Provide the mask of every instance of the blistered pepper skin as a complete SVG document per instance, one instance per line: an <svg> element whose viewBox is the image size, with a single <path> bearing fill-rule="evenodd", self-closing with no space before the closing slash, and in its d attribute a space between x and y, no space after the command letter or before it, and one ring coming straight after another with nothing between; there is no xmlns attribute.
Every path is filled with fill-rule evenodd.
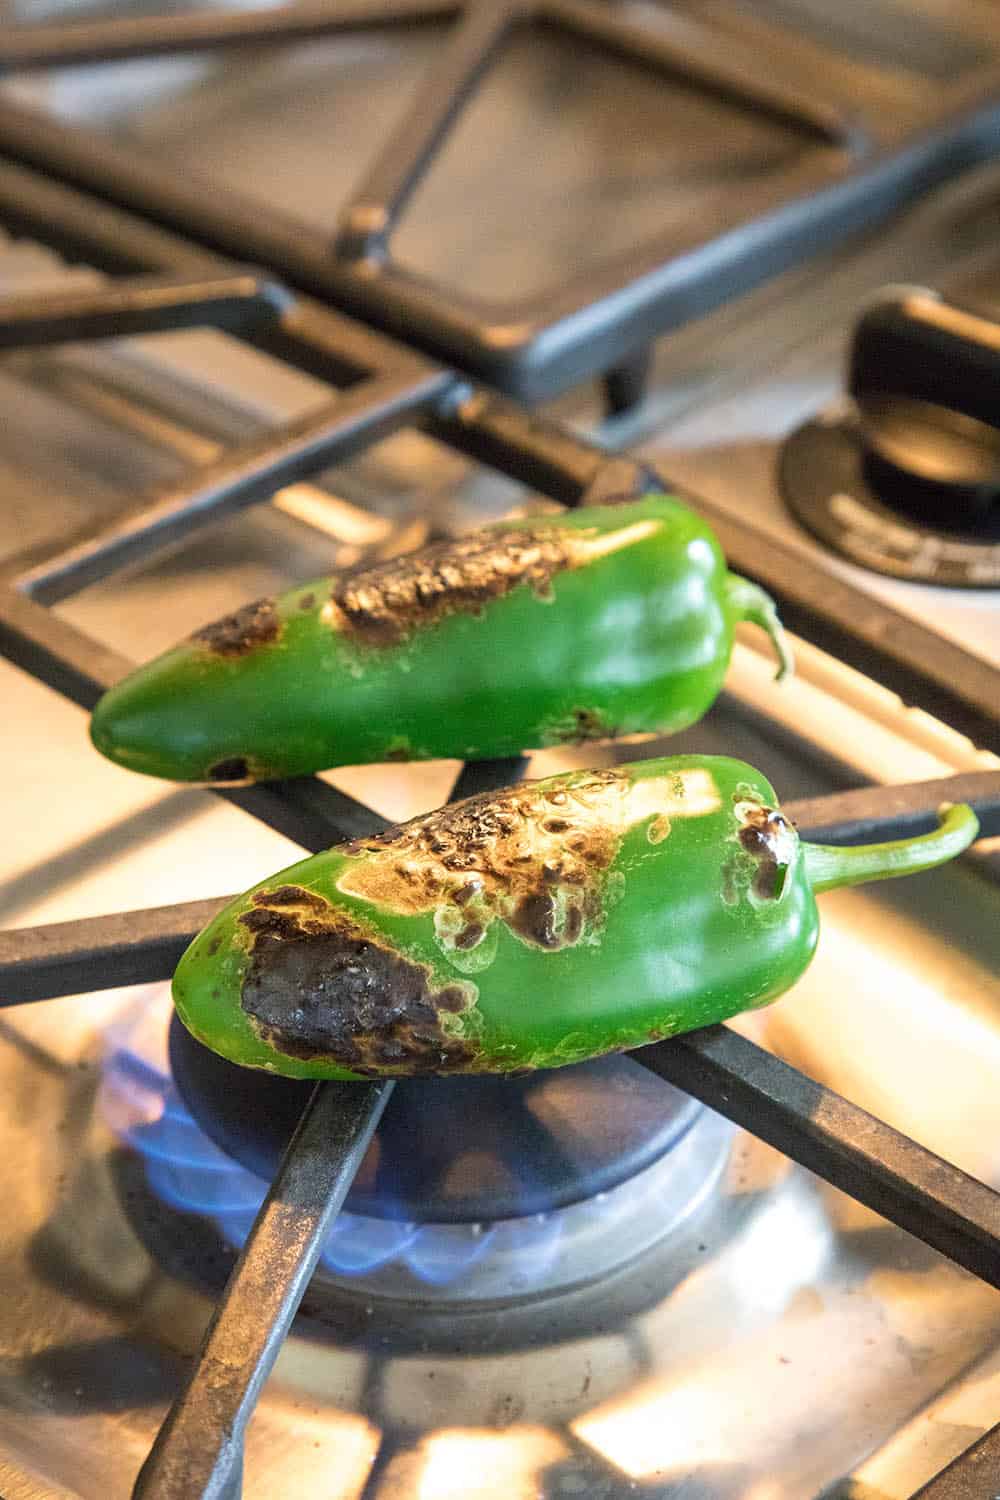
<svg viewBox="0 0 1000 1500"><path fill-rule="evenodd" d="M751 619L768 629L784 668L789 661L772 603L758 588L730 574L711 530L689 509L666 495L502 524L354 574L327 578L245 607L132 674L103 697L92 716L91 739L104 756L135 771L182 782L234 783L299 775L342 765L439 757L474 758L510 755L527 748L649 731L676 732L700 719L722 688L738 620Z"/></svg>
<svg viewBox="0 0 1000 1500"><path fill-rule="evenodd" d="M748 765L722 758L674 757L608 770L571 773L451 805L388 836L330 850L289 868L230 905L191 946L176 972L173 995L181 1018L198 1039L234 1061L302 1078L546 1069L671 1035L767 1002L788 987L807 965L817 940L817 908L801 867L795 831L776 813L773 789Z"/></svg>
<svg viewBox="0 0 1000 1500"><path fill-rule="evenodd" d="M456 803L380 836L318 854L272 877L229 904L193 942L176 970L173 992L179 1016L196 1038L235 1063L297 1077L338 1078L522 1071L556 1067L689 1031L772 1001L794 983L812 958L819 933L814 892L929 869L967 848L979 831L975 815L965 806L942 808L936 832L885 844L846 848L804 844L778 809L770 784L754 768L729 758L683 756L559 776Z"/></svg>

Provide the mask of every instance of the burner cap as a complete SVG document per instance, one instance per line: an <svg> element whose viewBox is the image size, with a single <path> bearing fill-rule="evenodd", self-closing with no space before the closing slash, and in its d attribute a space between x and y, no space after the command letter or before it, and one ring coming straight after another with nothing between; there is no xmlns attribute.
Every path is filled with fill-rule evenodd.
<svg viewBox="0 0 1000 1500"><path fill-rule="evenodd" d="M701 1112L701 1105L624 1056L612 1056L515 1080L496 1077L400 1080L344 1206L352 1214L438 1223L472 1223L524 1217L573 1204L609 1190L646 1168L677 1144ZM170 1062L178 1092L197 1123L215 1143L251 1172L270 1180L314 1085L236 1066L197 1042L173 1015L169 1035Z"/></svg>
<svg viewBox="0 0 1000 1500"><path fill-rule="evenodd" d="M959 529L963 514L956 504L946 505L940 489L911 478L906 481L906 507L888 503L901 495L901 482L878 456L867 451L855 421L834 416L807 421L784 442L778 475L784 500L795 517L819 540L854 563L887 576L942 586L966 588L994 588L1000 585L1000 508L983 511L975 531Z"/></svg>

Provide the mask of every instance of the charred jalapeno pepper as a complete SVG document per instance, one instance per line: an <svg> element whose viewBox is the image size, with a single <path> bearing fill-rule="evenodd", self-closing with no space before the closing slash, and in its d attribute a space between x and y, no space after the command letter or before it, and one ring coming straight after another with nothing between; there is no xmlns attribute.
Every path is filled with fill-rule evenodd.
<svg viewBox="0 0 1000 1500"><path fill-rule="evenodd" d="M370 568L306 584L276 599L263 599L199 631L190 640L134 673L102 697L93 715L91 735L100 752L130 769L178 781L233 783L298 775L341 765L438 757L479 758L512 754L522 749L644 731L676 732L701 718L721 689L738 621L755 621L769 633L783 671L790 662L772 600L754 585L728 573L717 541L702 520L674 498L656 497L492 526Z"/></svg>
<svg viewBox="0 0 1000 1500"><path fill-rule="evenodd" d="M801 843L762 775L735 759L684 756L559 776L462 801L371 839L332 849L285 870L234 901L193 941L175 973L174 998L180 1017L197 1038L234 1062L296 1076L331 1078L519 1071L560 1066L690 1030L774 1000L805 971L817 941L816 891L928 869L968 847L979 827L968 806L944 808L935 833L891 843L843 849Z"/></svg>

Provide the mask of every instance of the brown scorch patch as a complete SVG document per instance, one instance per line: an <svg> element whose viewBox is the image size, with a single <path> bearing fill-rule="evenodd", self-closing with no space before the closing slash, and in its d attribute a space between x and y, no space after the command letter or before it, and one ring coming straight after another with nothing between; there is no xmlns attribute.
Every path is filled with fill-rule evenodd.
<svg viewBox="0 0 1000 1500"><path fill-rule="evenodd" d="M453 962L471 972L488 955L488 947L481 948L495 921L502 921L519 940L548 951L572 946L597 932L604 919L604 880L630 827L646 822L654 844L669 835L670 816L697 816L718 807L718 794L709 774L700 769L635 780L625 771L610 769L587 771L472 797L345 848L347 853L362 857L346 866L338 881L338 889L402 916L433 912L438 940Z"/></svg>
<svg viewBox="0 0 1000 1500"><path fill-rule="evenodd" d="M577 745L592 741L612 739L616 738L619 732L618 725L611 723L598 709L577 707L572 709L565 717L558 720L549 727L545 737L546 743L556 745Z"/></svg>
<svg viewBox="0 0 1000 1500"><path fill-rule="evenodd" d="M754 803L742 812L742 824L738 835L740 846L758 862L753 884L755 895L766 900L775 899L781 892L784 874L789 862L789 846L795 835L786 818L779 811Z"/></svg>
<svg viewBox="0 0 1000 1500"><path fill-rule="evenodd" d="M583 773L568 787L520 786L473 797L348 847L348 852L371 856L348 868L338 882L340 889L391 910L409 914L434 911L439 938L446 949L466 953L480 945L494 920L501 919L523 941L548 951L572 945L599 922L602 910L601 881L617 852L625 828L620 806L627 798L628 782L621 774L612 770Z"/></svg>
<svg viewBox="0 0 1000 1500"><path fill-rule="evenodd" d="M331 1061L363 1076L436 1074L474 1070L477 1054L474 1044L444 1028L441 1018L459 1014L470 1007L472 990L461 983L434 988L430 970L397 951L374 929L305 888L286 886L254 893L252 907L238 919L250 938L250 961L243 980L241 1003L257 1034L276 1050L294 1058Z"/></svg>
<svg viewBox="0 0 1000 1500"><path fill-rule="evenodd" d="M248 653L260 646L276 640L280 631L280 623L274 600L264 597L246 605L240 609L193 633L192 640L206 647L215 654L225 657L237 657Z"/></svg>
<svg viewBox="0 0 1000 1500"><path fill-rule="evenodd" d="M488 530L450 539L335 580L327 610L342 632L372 646L390 646L454 613L478 613L491 601L504 596L521 585L528 585L541 597L548 593L553 575L575 564L579 534L556 528L519 527L492 531Z"/></svg>

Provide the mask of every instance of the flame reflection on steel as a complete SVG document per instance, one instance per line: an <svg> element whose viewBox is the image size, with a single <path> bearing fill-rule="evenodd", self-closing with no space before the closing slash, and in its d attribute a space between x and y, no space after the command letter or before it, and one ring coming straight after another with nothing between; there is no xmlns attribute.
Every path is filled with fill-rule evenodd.
<svg viewBox="0 0 1000 1500"><path fill-rule="evenodd" d="M501 1433L481 1428L449 1428L438 1431L392 1463L387 1470L388 1490L393 1495L408 1495L417 1500L533 1500L544 1492L544 1472L567 1457L569 1450L561 1437L546 1428L524 1424L507 1426Z"/></svg>
<svg viewBox="0 0 1000 1500"><path fill-rule="evenodd" d="M147 1180L154 1194L173 1209L209 1218L233 1247L242 1246L266 1192L267 1184L222 1152L198 1126L182 1102L168 1073L159 1069L127 1045L111 1043L105 1059L101 1090L103 1116L117 1136L143 1156ZM320 1262L332 1272L355 1277L398 1259L422 1282L444 1285L467 1270L486 1254L495 1238L509 1226L421 1225L393 1218L377 1219L342 1212L332 1229ZM546 1241L558 1243L559 1227L540 1216L528 1222L532 1252L546 1254Z"/></svg>
<svg viewBox="0 0 1000 1500"><path fill-rule="evenodd" d="M489 1223L432 1223L411 1221L385 1202L383 1218L342 1211L332 1227L320 1260L320 1270L336 1280L366 1277L366 1290L399 1297L426 1295L428 1287L450 1300L509 1297L555 1290L604 1273L659 1240L713 1190L728 1152L729 1127L707 1110L702 1118L666 1156L618 1187L557 1210ZM243 1245L268 1187L266 1182L229 1157L201 1130L182 1100L171 1077L165 1042L171 1004L164 990L144 1000L107 1034L99 1104L105 1121L119 1139L142 1155L148 1186L159 1199L177 1211L206 1217L234 1249Z"/></svg>

